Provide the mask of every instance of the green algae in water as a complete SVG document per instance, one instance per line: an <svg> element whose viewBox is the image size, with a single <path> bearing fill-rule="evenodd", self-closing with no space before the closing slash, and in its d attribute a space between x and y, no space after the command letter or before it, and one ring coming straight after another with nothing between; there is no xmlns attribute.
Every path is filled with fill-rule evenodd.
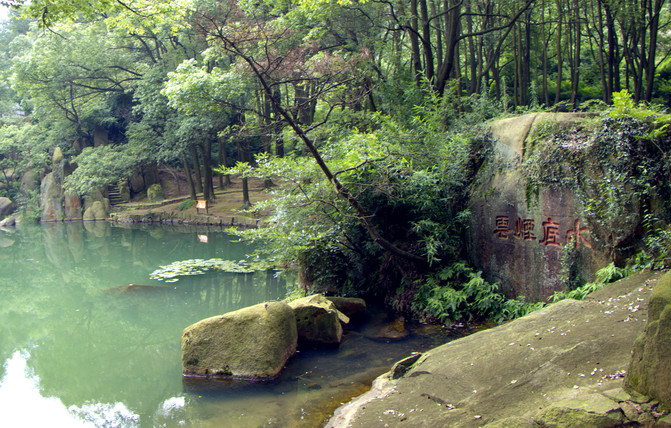
<svg viewBox="0 0 671 428"><path fill-rule="evenodd" d="M150 279L153 279L170 283L177 282L179 277L199 275L214 271L219 271L231 273L238 273L245 274L268 270L274 267L270 262L264 261L253 261L243 260L235 261L216 258L206 260L202 259L193 259L176 261L168 265L162 266L150 274Z"/></svg>

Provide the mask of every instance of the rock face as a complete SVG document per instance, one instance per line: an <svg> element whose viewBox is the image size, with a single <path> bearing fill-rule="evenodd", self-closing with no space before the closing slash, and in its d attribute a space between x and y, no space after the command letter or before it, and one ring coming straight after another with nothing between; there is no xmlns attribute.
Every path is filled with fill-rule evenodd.
<svg viewBox="0 0 671 428"><path fill-rule="evenodd" d="M2 219L12 214L15 209L15 204L8 198L4 197L0 197L0 219Z"/></svg>
<svg viewBox="0 0 671 428"><path fill-rule="evenodd" d="M64 155L60 147L56 147L52 156L52 169L56 169L60 166L64 159Z"/></svg>
<svg viewBox="0 0 671 428"><path fill-rule="evenodd" d="M82 218L81 200L79 196L75 194L64 194L64 213L66 218L70 220L81 220Z"/></svg>
<svg viewBox="0 0 671 428"><path fill-rule="evenodd" d="M483 271L487 280L500 283L502 291L509 297L525 296L529 300L538 301L566 288L567 284L576 285L592 281L594 272L611 261L626 257L641 220L641 203L626 181L637 179L636 172L628 172L629 176L622 180L610 178L615 170L636 171L635 159L621 160L611 152L617 144L609 139L614 134L598 129L589 130L585 114L535 113L491 123L492 145L480 151L487 153L478 169L470 200L471 221L467 241L469 258L475 266ZM628 151L635 143L627 140L624 144Z"/></svg>
<svg viewBox="0 0 671 428"><path fill-rule="evenodd" d="M63 207L63 195L60 180L57 179L53 171L45 176L40 187L40 206L42 210L41 221L46 222L60 221L64 218Z"/></svg>
<svg viewBox="0 0 671 428"><path fill-rule="evenodd" d="M298 337L301 342L323 345L335 345L339 344L342 338L343 331L341 321L346 323L350 321L346 316L336 309L335 305L322 295L318 294L295 300L289 303L294 312L298 331Z"/></svg>
<svg viewBox="0 0 671 428"><path fill-rule="evenodd" d="M90 207L86 209L83 216L83 220L85 221L106 220L107 214L104 206L101 201L95 201Z"/></svg>
<svg viewBox="0 0 671 428"><path fill-rule="evenodd" d="M644 333L639 336L634 345L632 360L626 378L626 385L642 394L650 396L666 405L667 407L671 407L671 361L671 273L667 273L660 280L655 287L649 304L647 325Z"/></svg>
<svg viewBox="0 0 671 428"><path fill-rule="evenodd" d="M246 379L257 379L272 378L278 375L288 359L295 353L297 344L297 333L294 312L285 302L270 302L253 306L203 320L186 328L182 336L182 362L184 375L224 377Z"/></svg>
<svg viewBox="0 0 671 428"><path fill-rule="evenodd" d="M164 199L164 195L163 190L160 184L156 183L158 184L153 184L147 188L147 197L148 201L152 202L156 202L161 201Z"/></svg>

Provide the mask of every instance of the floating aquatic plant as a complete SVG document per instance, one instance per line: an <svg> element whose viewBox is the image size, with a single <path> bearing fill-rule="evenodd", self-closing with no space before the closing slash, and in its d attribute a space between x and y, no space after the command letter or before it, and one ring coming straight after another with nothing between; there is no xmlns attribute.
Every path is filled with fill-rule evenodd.
<svg viewBox="0 0 671 428"><path fill-rule="evenodd" d="M252 273L258 271L262 271L273 268L273 265L266 261L261 260L255 261L239 260L241 261L226 260L218 258L213 258L208 260L198 259L192 259L176 261L168 265L162 266L150 274L150 278L170 283L179 281L179 277L205 274L212 271L220 271L232 273Z"/></svg>

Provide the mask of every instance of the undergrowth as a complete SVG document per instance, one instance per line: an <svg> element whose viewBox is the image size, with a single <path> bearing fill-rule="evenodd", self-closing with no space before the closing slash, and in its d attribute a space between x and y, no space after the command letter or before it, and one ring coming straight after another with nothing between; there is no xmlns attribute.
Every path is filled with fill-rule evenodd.
<svg viewBox="0 0 671 428"><path fill-rule="evenodd" d="M435 321L445 324L462 321L489 320L496 322L500 322L523 316L544 306L544 302L532 303L525 302L523 297L516 299L508 299L498 291L499 283L488 283L482 276L482 272L476 272L462 261L452 264L423 280L418 289L412 304L412 311L417 314L425 321Z"/></svg>
<svg viewBox="0 0 671 428"><path fill-rule="evenodd" d="M548 299L553 303L566 299L582 300L589 294L602 288L608 284L614 282L627 276L632 273L632 268L618 268L612 261L609 265L599 270L595 274L595 280L577 287L573 290L556 292Z"/></svg>

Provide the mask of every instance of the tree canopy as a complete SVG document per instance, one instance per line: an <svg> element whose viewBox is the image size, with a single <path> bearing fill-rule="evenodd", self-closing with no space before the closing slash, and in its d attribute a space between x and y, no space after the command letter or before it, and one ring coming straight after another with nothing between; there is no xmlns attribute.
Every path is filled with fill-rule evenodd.
<svg viewBox="0 0 671 428"><path fill-rule="evenodd" d="M471 139L478 131L477 124L498 115L540 110L568 111L606 108L614 102L613 94L631 94L631 102L671 103L670 10L666 0L265 0L261 1L161 0L1 0L15 9L10 19L0 26L0 151L4 169L5 195L27 199L12 182L30 169L47 165L50 153L59 146L78 168L64 182L69 190L84 195L128 176L145 164L180 167L191 181L191 197L215 198L213 176L218 172L220 188L230 173L284 181L272 203L274 228L247 234L276 243L266 248L282 261L301 260L312 267L311 277L344 277L360 290L354 274L376 269L386 284L412 279L412 273L459 260L459 232L468 213L463 209L468 183L482 155Z"/></svg>

